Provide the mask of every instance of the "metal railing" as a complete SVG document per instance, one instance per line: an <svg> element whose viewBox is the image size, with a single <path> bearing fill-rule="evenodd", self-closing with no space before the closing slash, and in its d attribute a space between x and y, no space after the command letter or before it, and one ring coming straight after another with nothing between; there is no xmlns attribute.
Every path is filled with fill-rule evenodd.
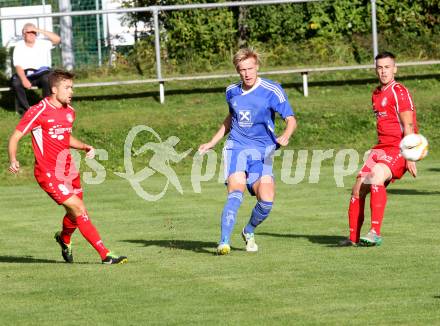
<svg viewBox="0 0 440 326"><path fill-rule="evenodd" d="M202 80L217 79L223 79L237 77L236 73L232 74L217 74L209 75L187 76L173 77L158 79L127 80L123 81L96 82L84 83L75 83L75 88L94 87L108 86L129 85L137 84L160 83L175 81ZM259 72L259 75L274 75L293 74L298 73L302 75L303 83L303 94L306 98L309 95L308 90L308 73L321 72L342 71L351 70L374 69L375 67L373 63L368 65L337 66L335 67L312 67L292 69L282 70L275 70L263 72ZM429 65L440 65L440 60L428 60L430 61L408 62L397 63L398 67ZM10 87L0 87L0 92L9 91ZM32 89L37 89L37 87L33 87Z"/></svg>

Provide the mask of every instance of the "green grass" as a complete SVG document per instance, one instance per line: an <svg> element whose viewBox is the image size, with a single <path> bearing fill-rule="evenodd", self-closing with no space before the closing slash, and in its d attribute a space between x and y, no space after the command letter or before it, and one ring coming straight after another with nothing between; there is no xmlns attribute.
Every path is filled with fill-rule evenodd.
<svg viewBox="0 0 440 326"><path fill-rule="evenodd" d="M84 185L86 205L105 242L112 250L129 256L129 263L121 266L101 266L99 257L78 232L74 236L76 265L64 264L52 234L59 229L63 213L32 180L32 155L29 137L21 142L19 159L23 168L20 177L11 177L5 171L0 174L0 322L5 325L102 324L142 325L147 324L286 324L347 324L416 325L439 324L440 312L438 225L440 189L438 185L440 102L438 73L434 68L402 69L401 78L413 93L422 133L430 140L430 155L418 164L419 176L416 180L408 177L390 186L383 231L384 243L380 248L338 248L334 245L347 234L347 207L354 174L344 178L344 187L338 188L333 177L333 160L326 160L318 183L308 183L311 159L309 154L305 181L295 185L287 185L280 181L280 161L276 162L277 197L271 216L256 232L260 253L247 254L239 234L254 204L254 199L247 195L240 210L232 242L233 250L230 256L216 257L215 249L219 236L219 218L225 199L225 187L214 180L202 183L202 193L194 193L190 180L193 151L187 160L173 165L185 190L182 196L171 186L161 200L149 203L138 197L128 182L114 175L114 171L123 171L123 145L128 132L134 125L145 124L155 129L163 140L172 135L179 136L178 152L196 147L211 136L226 114L223 91L228 80L166 84L166 104L157 103L156 85L78 89L74 105L78 113L73 135L109 152L109 161L100 161L107 168L107 179L100 185ZM299 128L287 149L330 149L353 148L362 152L375 142L374 119L371 113L370 96L376 81L369 71L352 74L311 74L310 98L302 98L300 76L272 77L283 83L298 116ZM0 112L0 166L7 167L6 145L8 136L18 121L3 97ZM166 180L157 174L142 184L149 191L161 190ZM147 156L136 159L136 167L146 166L149 160ZM137 148L150 138L144 135L134 143ZM91 170L83 165L81 171Z"/></svg>
<svg viewBox="0 0 440 326"><path fill-rule="evenodd" d="M225 195L225 187L213 181L202 184L202 194L194 194L186 176L180 176L185 192L181 196L171 188L161 201L147 202L138 197L123 179L107 180L100 185L86 186L86 202L92 219L100 231L105 242L113 250L129 256L129 263L121 266L103 266L99 264L99 257L78 233L74 235L76 265L63 264L58 246L52 238L54 231L58 229L63 212L35 185L0 187L1 198L0 279L1 288L0 313L4 324L74 324L131 324L289 324L391 324L424 325L437 323L439 316L439 258L436 218L439 214L438 161L429 160L419 164L420 176L416 181L408 177L389 187L389 199L383 229L384 244L377 248L339 248L334 245L347 234L346 211L352 177L346 177L346 188L336 188L331 167L323 167L319 184L310 184L305 181L293 186L278 181L278 191L276 203L269 219L258 229L257 238L261 250L256 254L246 253L239 233L254 203L254 199L247 195L240 211L232 242L233 250L229 256L219 257L214 254L219 234L219 218ZM159 176L147 181L160 188L164 183Z"/></svg>
<svg viewBox="0 0 440 326"><path fill-rule="evenodd" d="M79 115L74 127L74 134L79 138L91 143L96 147L105 149L109 154L109 160L103 163L107 169L120 172L123 168L123 148L126 135L134 125L143 124L154 128L163 139L175 134L182 140L176 147L180 150L194 148L199 144L208 140L227 114L227 108L224 101L224 91L227 84L236 79L189 82L171 82L166 84L166 102L162 105L157 101L158 91L157 85L138 85L132 86L77 89L73 104ZM295 149L304 148L311 149L346 148L367 149L376 141L375 120L371 110L371 91L378 85L371 71L357 71L348 73L318 74L310 74L310 95L307 99L302 96L302 81L299 75L269 77L282 83L297 114L299 127L288 148ZM437 131L440 123L440 95L438 91L440 84L437 66L418 68L401 68L400 78L411 91L418 111L418 118L421 132L428 138L431 146L431 156L438 156L436 149L440 143L440 135ZM6 98L8 94L2 93L0 104L5 110L0 110L0 151L5 153L8 138L19 118L11 110L11 101ZM30 165L33 161L29 137L22 142L20 160L25 165ZM7 155L0 155L0 165L7 165ZM148 136L142 134L137 144L143 144ZM278 132L283 127L283 123L278 123ZM188 167L191 162L183 162L182 166ZM5 179L5 173L0 174L0 180Z"/></svg>

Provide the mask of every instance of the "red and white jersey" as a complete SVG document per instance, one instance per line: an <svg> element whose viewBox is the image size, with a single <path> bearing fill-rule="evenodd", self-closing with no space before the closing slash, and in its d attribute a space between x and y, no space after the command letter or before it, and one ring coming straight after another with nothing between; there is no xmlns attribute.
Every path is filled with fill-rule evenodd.
<svg viewBox="0 0 440 326"><path fill-rule="evenodd" d="M58 168L66 171L70 168L71 158L69 151L70 147L70 138L73 122L75 118L75 112L73 108L68 105L60 107L56 107L49 102L49 98L45 98L37 104L29 108L17 126L16 129L25 134L32 132L32 145L36 161L34 170L43 172L50 171L54 171L57 166L57 159L59 159Z"/></svg>
<svg viewBox="0 0 440 326"><path fill-rule="evenodd" d="M388 85L376 88L372 96L372 100L373 110L377 120L377 124L378 144L373 148L398 147L400 142L403 137L403 125L400 120L399 114L400 112L411 111L413 112L413 123L415 132L417 132L416 113L415 107L413 101L409 92L402 84L392 81Z"/></svg>

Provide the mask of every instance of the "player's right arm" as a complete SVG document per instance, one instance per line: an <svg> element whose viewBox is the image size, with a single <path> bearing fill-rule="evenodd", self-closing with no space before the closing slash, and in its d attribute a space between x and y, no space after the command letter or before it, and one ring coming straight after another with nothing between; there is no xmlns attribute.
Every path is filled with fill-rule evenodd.
<svg viewBox="0 0 440 326"><path fill-rule="evenodd" d="M18 148L18 144L20 140L24 135L24 133L18 130L15 130L11 136L9 140L8 149L9 159L10 165L8 170L12 173L16 175L19 171L20 166L18 161L16 157Z"/></svg>
<svg viewBox="0 0 440 326"><path fill-rule="evenodd" d="M200 145L198 150L200 154L204 154L205 153L216 145L225 135L229 133L231 127L232 117L231 113L229 113L216 133L209 142L204 144Z"/></svg>

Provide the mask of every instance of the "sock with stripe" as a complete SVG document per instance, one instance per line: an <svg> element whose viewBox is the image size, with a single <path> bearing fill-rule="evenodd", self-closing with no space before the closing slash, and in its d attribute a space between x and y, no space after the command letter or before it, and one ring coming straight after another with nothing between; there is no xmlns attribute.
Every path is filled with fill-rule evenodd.
<svg viewBox="0 0 440 326"><path fill-rule="evenodd" d="M386 189L384 185L371 185L370 189L371 189L370 201L371 215L371 228L375 231L377 235L380 235L381 227L382 222L387 201L387 196Z"/></svg>
<svg viewBox="0 0 440 326"><path fill-rule="evenodd" d="M258 201L253 210L249 221L247 225L245 226L244 231L246 233L254 233L255 228L263 222L268 216L272 208L273 204L273 202L263 201Z"/></svg>
<svg viewBox="0 0 440 326"><path fill-rule="evenodd" d="M352 196L350 200L349 209L348 208L349 228L350 233L349 237L352 242L358 243L360 238L360 233L364 220L364 214L365 198L357 198Z"/></svg>

